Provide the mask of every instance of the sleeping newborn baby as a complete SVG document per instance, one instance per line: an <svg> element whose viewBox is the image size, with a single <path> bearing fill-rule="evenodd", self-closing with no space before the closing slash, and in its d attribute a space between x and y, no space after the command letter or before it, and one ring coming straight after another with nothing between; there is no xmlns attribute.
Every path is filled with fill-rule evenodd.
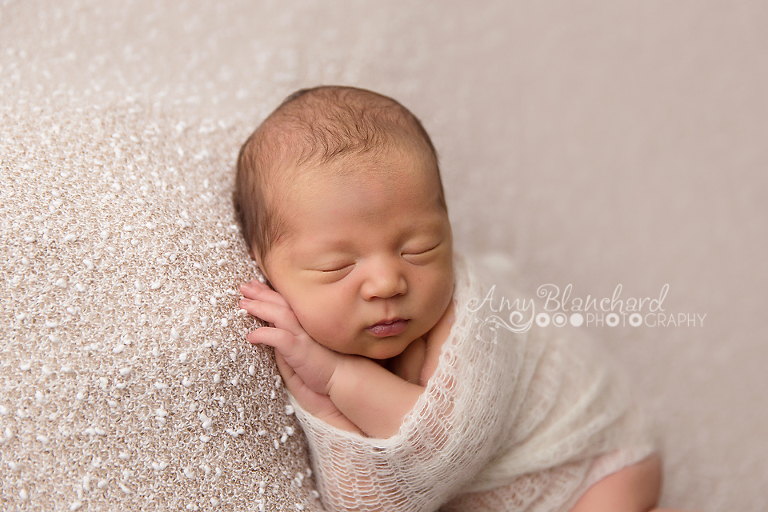
<svg viewBox="0 0 768 512"><path fill-rule="evenodd" d="M551 327L515 333L492 320L498 309L486 299L491 283L479 282L470 263L455 253L435 149L418 119L395 100L369 91L347 87L318 87L291 94L250 136L239 153L234 201L247 245L270 285L255 280L242 286L241 308L268 323L247 335L251 343L273 346L276 362L308 438L319 491L327 510L431 511L436 510L524 510L647 511L656 505L660 487L660 464L641 413L633 403L623 381L601 354L583 341L566 340Z"/></svg>

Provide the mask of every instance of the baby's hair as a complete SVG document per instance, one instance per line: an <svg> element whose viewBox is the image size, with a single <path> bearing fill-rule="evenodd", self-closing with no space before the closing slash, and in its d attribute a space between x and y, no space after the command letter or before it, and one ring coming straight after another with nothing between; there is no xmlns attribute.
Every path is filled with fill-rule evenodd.
<svg viewBox="0 0 768 512"><path fill-rule="evenodd" d="M254 256L258 255L262 262L283 231L278 184L286 184L296 177L287 170L311 164L323 164L351 155L382 152L394 148L404 148L421 152L433 163L439 185L439 200L442 207L446 207L435 148L418 118L394 99L363 89L338 86L321 86L297 91L287 97L246 140L239 152L233 202L249 252Z"/></svg>

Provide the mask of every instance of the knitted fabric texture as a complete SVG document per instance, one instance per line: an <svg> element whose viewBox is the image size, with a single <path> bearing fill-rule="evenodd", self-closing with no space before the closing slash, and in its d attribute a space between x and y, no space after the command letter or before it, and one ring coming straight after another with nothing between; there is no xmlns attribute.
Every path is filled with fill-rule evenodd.
<svg viewBox="0 0 768 512"><path fill-rule="evenodd" d="M231 209L232 160L243 134L209 122L195 122L169 107L163 111L135 103L118 103L105 107L42 100L6 103L0 110L0 284L0 510L321 510L311 480L305 440L288 403L270 351L247 344L245 334L257 324L238 312L238 284L258 275L247 255Z"/></svg>
<svg viewBox="0 0 768 512"><path fill-rule="evenodd" d="M516 335L500 310L501 291L480 286L472 271L458 258L455 296L456 320L443 349L437 369L413 410L407 415L398 433L389 439L375 439L337 430L307 413L294 401L298 416L308 436L319 489L327 510L432 511L445 504L445 510L518 510L541 511L566 510L595 480L649 455L654 450L644 416L634 404L620 373L586 340L564 337L556 327L536 328ZM515 295L505 294L511 302Z"/></svg>

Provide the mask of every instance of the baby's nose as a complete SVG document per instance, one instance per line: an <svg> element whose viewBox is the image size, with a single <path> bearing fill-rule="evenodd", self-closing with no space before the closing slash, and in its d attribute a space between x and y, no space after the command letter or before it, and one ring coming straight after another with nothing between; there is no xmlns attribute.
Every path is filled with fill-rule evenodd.
<svg viewBox="0 0 768 512"><path fill-rule="evenodd" d="M369 275L361 288L362 295L366 300L370 300L374 298L381 298L385 299L405 294L407 290L407 282L398 265L393 263L388 264L372 266Z"/></svg>

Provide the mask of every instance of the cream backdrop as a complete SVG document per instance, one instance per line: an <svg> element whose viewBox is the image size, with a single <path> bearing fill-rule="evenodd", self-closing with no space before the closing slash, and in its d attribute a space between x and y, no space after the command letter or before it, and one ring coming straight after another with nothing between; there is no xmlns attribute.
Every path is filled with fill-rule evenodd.
<svg viewBox="0 0 768 512"><path fill-rule="evenodd" d="M765 393L768 263L766 248L768 135L768 7L761 1L485 1L481 2L345 1L65 1L3 0L0 4L0 105L5 123L1 172L21 172L25 139L8 126L30 126L37 156L56 144L56 116L117 116L133 114L127 127L157 124L175 138L191 126L196 136L176 145L213 143L208 154L180 150L173 163L184 172L205 164L221 181L214 190L225 197L231 187L229 172L241 141L283 97L297 88L326 83L357 85L393 95L422 118L438 149L458 247L472 252L512 254L521 284L533 294L541 284L572 285L571 297L610 297L621 284L621 297L657 297L668 283L663 312L705 316L693 326L582 327L607 344L631 372L639 394L656 416L667 468L663 505L714 511L765 511L768 478L768 398ZM292 472L274 480L278 507L314 507L309 484L294 485L306 462L274 461ZM7 507L35 508L34 495L20 501L21 482L2 488ZM16 449L9 440L1 448L0 474L11 475ZM61 502L98 509L97 500L71 489ZM6 353L4 401L11 401L14 374ZM1 404L0 428L15 421L11 403ZM295 457L305 456L301 442L294 442ZM6 229L20 212L6 212ZM8 340L10 325L0 326ZM3 287L12 286L5 271Z"/></svg>

